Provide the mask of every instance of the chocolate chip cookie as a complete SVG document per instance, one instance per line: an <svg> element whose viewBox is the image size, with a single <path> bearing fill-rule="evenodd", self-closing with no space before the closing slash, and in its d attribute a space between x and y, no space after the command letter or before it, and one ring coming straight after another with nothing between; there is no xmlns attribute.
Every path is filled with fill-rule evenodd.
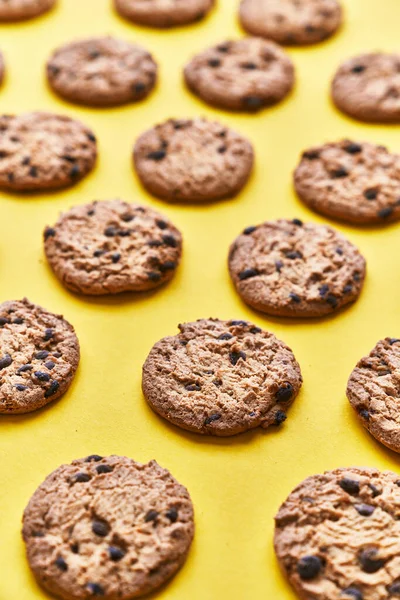
<svg viewBox="0 0 400 600"><path fill-rule="evenodd" d="M393 600L400 595L400 483L398 475L389 471L381 472L377 469L357 468L343 468L310 477L301 483L289 496L276 515L275 550L281 566L301 600Z"/></svg>
<svg viewBox="0 0 400 600"><path fill-rule="evenodd" d="M302 383L300 368L290 348L272 334L248 322L239 320L223 321L216 319L203 319L195 322L179 325L180 334L162 339L154 345L144 365L142 384L144 394L151 407L164 418L184 429L198 433L220 436L230 436L258 427L266 428L272 425L280 425L286 418L286 412L298 394Z"/></svg>
<svg viewBox="0 0 400 600"><path fill-rule="evenodd" d="M292 221L281 219L256 226L247 227L231 246L229 256L229 268L232 279L238 293L245 302L254 308L270 315L300 317L319 317L335 312L347 304L356 300L361 292L365 276L366 267L365 260L356 247L337 231L327 226L304 223L296 218Z"/></svg>
<svg viewBox="0 0 400 600"><path fill-rule="evenodd" d="M49 10L55 5L56 0L0 0L0 21L15 21L28 19L36 17Z"/></svg>
<svg viewBox="0 0 400 600"><path fill-rule="evenodd" d="M69 101L92 106L110 106L139 101L146 97L154 87L157 75L157 66L151 55L141 46L133 44L109 36L92 38L71 42L62 46L55 51L47 63L47 78L52 89L61 96Z"/></svg>
<svg viewBox="0 0 400 600"><path fill-rule="evenodd" d="M351 58L341 64L334 77L331 91L333 100L338 109L356 119L369 122L394 123L400 123L400 53L368 53Z"/></svg>
<svg viewBox="0 0 400 600"><path fill-rule="evenodd" d="M400 339L388 337L378 342L370 354L360 360L350 376L347 386L347 397L365 428L379 441L396 452L400 452Z"/></svg>
<svg viewBox="0 0 400 600"><path fill-rule="evenodd" d="M294 67L292 61L278 45L273 42L257 38L249 38L223 42L194 56L184 69L184 75L187 86L197 95L209 104L228 110L253 112L281 101L291 90L294 84Z"/></svg>
<svg viewBox="0 0 400 600"><path fill-rule="evenodd" d="M295 44L302 45L320 42L329 37L340 27L342 20L342 11L338 0L242 0L239 13L242 26L250 34L271 39L281 44Z"/></svg>
<svg viewBox="0 0 400 600"><path fill-rule="evenodd" d="M191 119L170 120L147 131L138 138L134 150L134 162L139 178L147 190L154 195L170 201L193 202L208 202L236 195L243 188L249 177L253 166L254 152L251 144L247 139L230 129L216 122L212 122L202 118Z"/></svg>
<svg viewBox="0 0 400 600"><path fill-rule="evenodd" d="M117 200L109 200L77 206L62 214L54 226L46 228L44 232L44 248L47 259L56 276L66 287L75 292L91 295L113 294L128 291L145 291L153 289L170 280L173 276L179 264L182 250L182 236L176 227L164 216L146 207Z"/></svg>
<svg viewBox="0 0 400 600"><path fill-rule="evenodd" d="M185 561L194 535L194 522L193 507L188 491L172 477L168 470L162 468L154 460L144 465L125 457L92 455L58 468L38 487L25 510L23 518L23 534L29 564L38 582L49 592L65 600L78 600L99 597L109 600L130 600L156 589L172 577Z"/></svg>
<svg viewBox="0 0 400 600"><path fill-rule="evenodd" d="M20 301L7 301L0 304L0 413L14 414L31 412L40 408L61 396L70 386L78 366L80 354L79 343L73 328L61 315L56 315L24 299Z"/></svg>
<svg viewBox="0 0 400 600"><path fill-rule="evenodd" d="M114 0L114 4L116 9L120 15L136 23L159 28L165 28L183 25L203 19L214 5L215 0L128 0Z"/></svg>
<svg viewBox="0 0 400 600"><path fill-rule="evenodd" d="M379 224L400 220L400 155L389 153L385 147L365 142L355 142L348 139L310 148L303 153L300 163L294 173L294 183L296 191L302 201L312 209L324 215L356 224Z"/></svg>
<svg viewBox="0 0 400 600"><path fill-rule="evenodd" d="M94 167L97 156L96 139L92 131L79 121L67 117L45 112L34 112L18 115L6 115L0 116L0 187L12 191L37 191L61 188L74 184L88 174Z"/></svg>

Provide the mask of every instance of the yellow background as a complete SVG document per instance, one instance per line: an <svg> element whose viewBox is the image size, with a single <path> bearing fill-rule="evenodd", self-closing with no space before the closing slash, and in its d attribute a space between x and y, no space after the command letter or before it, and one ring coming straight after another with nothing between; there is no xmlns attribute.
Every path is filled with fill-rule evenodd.
<svg viewBox="0 0 400 600"><path fill-rule="evenodd" d="M297 68L297 87L289 99L277 107L255 115L236 115L214 110L191 96L182 86L181 68L192 54L227 37L242 35L236 21L237 0L218 0L218 7L206 21L193 26L164 32L136 27L117 17L111 9L111 0L60 0L57 9L43 17L23 24L0 26L0 46L6 57L8 76L0 94L0 112L46 109L79 117L93 128L99 139L99 163L94 173L74 188L55 194L31 196L0 194L0 300L27 298L67 317L76 328L81 343L82 357L78 375L66 396L46 409L26 416L0 417L0 600L34 600L48 597L35 583L26 564L20 534L21 514L30 496L46 475L60 464L91 453L128 455L141 462L155 458L189 488L196 510L197 533L189 559L177 577L156 596L166 600L287 600L295 598L277 567L272 548L273 516L291 489L308 475L339 466L364 465L397 470L399 457L374 441L357 421L345 397L346 380L356 362L383 336L399 336L400 256L399 225L365 230L336 225L363 251L368 263L368 274L361 300L339 315L323 320L288 320L266 317L247 308L233 291L226 268L227 246L246 225L284 216L324 222L300 204L291 188L291 174L302 148L344 136L386 144L393 150L400 151L399 128L358 124L335 112L328 98L329 82L339 62L351 54L375 49L398 50L399 0L346 0L345 26L333 40L310 48L289 50ZM176 332L176 323L207 316L248 319L274 332L292 347L302 367L305 385L282 428L253 432L222 440L189 434L167 424L147 407L141 393L141 365L155 340ZM59 213L73 204L116 197L144 202L169 215L184 232L184 260L172 284L150 295L94 299L74 296L62 287L48 269L42 253L42 231L45 225L54 223ZM132 143L143 130L166 118L201 115L217 118L248 135L255 145L257 160L253 178L239 198L201 207L170 206L146 195L132 172L130 157ZM63 103L47 90L42 67L54 47L75 37L109 33L144 44L161 64L158 88L145 103L109 110L91 110Z"/></svg>

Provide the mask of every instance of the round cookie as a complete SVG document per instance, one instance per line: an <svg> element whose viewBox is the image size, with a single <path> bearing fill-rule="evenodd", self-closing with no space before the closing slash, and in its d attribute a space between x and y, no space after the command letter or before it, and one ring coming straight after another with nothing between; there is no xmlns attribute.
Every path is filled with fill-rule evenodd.
<svg viewBox="0 0 400 600"><path fill-rule="evenodd" d="M267 38L281 44L292 44L303 45L317 43L329 37L340 27L342 20L342 11L338 0L242 0L239 12L240 21L243 27L249 34Z"/></svg>
<svg viewBox="0 0 400 600"><path fill-rule="evenodd" d="M154 345L143 367L142 385L144 394L151 407L165 419L184 429L198 433L220 436L230 436L258 427L266 428L272 425L280 425L286 418L286 412L299 392L302 382L300 368L290 348L272 334L244 321L223 321L216 319L204 319L179 325L180 334L162 339Z"/></svg>
<svg viewBox="0 0 400 600"><path fill-rule="evenodd" d="M134 150L134 163L139 177L144 186L151 194L170 201L197 202L206 202L234 196L242 189L249 177L253 166L254 154L251 143L245 138L229 128L202 118L190 120L170 120L147 131L138 138Z"/></svg>
<svg viewBox="0 0 400 600"><path fill-rule="evenodd" d="M361 359L351 374L347 386L347 396L351 404L365 428L379 441L391 449L400 453L400 398L399 385L400 359L400 339L394 338L385 338L377 343L368 356Z"/></svg>
<svg viewBox="0 0 400 600"><path fill-rule="evenodd" d="M353 118L368 122L395 123L400 123L400 80L399 76L400 64L400 54L371 53L361 55L348 59L340 65L333 79L331 90L333 100L337 108Z"/></svg>
<svg viewBox="0 0 400 600"><path fill-rule="evenodd" d="M47 63L47 76L49 84L56 93L69 101L92 106L112 106L141 100L147 96L155 85L157 74L157 66L152 57L145 49L138 45L129 43L109 36L75 41L62 46L55 51Z"/></svg>
<svg viewBox="0 0 400 600"><path fill-rule="evenodd" d="M337 311L347 304L356 300L362 289L366 269L365 260L355 246L337 231L327 226L305 223L297 219L292 221L281 219L246 228L231 246L229 254L229 272L238 293L245 302L254 308L271 315L297 317L320 317Z"/></svg>
<svg viewBox="0 0 400 600"><path fill-rule="evenodd" d="M354 467L338 469L310 477L297 486L280 508L275 519L276 523L274 543L278 560L289 581L301 600L387 600L397 598L400 593L400 477L393 472Z"/></svg>
<svg viewBox="0 0 400 600"><path fill-rule="evenodd" d="M118 0L114 0L114 4L116 9L120 15L136 23L159 28L165 28L183 25L203 19L214 5L214 0Z"/></svg>
<svg viewBox="0 0 400 600"><path fill-rule="evenodd" d="M28 19L36 17L49 10L55 5L56 0L0 0L0 21L15 21Z"/></svg>
<svg viewBox="0 0 400 600"><path fill-rule="evenodd" d="M34 112L18 115L0 115L0 187L12 191L35 191L56 189L72 185L88 174L94 167L97 156L96 139L92 131L79 121L67 117L44 112Z"/></svg>
<svg viewBox="0 0 400 600"><path fill-rule="evenodd" d="M194 56L184 69L184 75L187 86L197 95L209 104L229 110L253 112L281 101L291 90L294 84L294 66L288 55L275 43L258 38L248 38L232 41L228 41L208 49Z"/></svg>
<svg viewBox="0 0 400 600"><path fill-rule="evenodd" d="M149 208L117 200L109 200L76 206L61 215L54 227L46 227L44 234L44 247L47 260L58 279L68 288L75 292L91 295L113 294L128 291L147 291L153 289L170 280L173 276L180 261L182 249L182 236L176 227L165 217Z"/></svg>
<svg viewBox="0 0 400 600"><path fill-rule="evenodd" d="M34 493L23 515L23 534L29 564L38 582L49 592L65 600L78 600L99 597L109 600L129 600L143 595L159 587L177 572L185 561L194 535L194 522L193 507L188 491L172 477L168 470L162 468L154 461L142 465L126 457L93 455L60 467L50 474Z"/></svg>
<svg viewBox="0 0 400 600"><path fill-rule="evenodd" d="M294 183L296 191L301 200L312 209L324 215L356 224L378 224L400 220L400 155L392 154L384 147L365 142L356 142L348 140L343 140L308 149L303 153L300 163L294 173Z"/></svg>
<svg viewBox="0 0 400 600"><path fill-rule="evenodd" d="M36 410L58 398L67 390L73 379L78 366L80 356L79 343L73 328L61 315L56 315L24 299L20 301L7 301L0 304L0 413L8 414L27 413Z"/></svg>

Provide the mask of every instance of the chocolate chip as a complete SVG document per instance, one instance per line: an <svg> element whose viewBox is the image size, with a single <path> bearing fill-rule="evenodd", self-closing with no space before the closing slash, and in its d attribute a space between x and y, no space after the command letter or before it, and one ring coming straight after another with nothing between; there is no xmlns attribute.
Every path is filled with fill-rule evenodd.
<svg viewBox="0 0 400 600"><path fill-rule="evenodd" d="M147 159L156 161L160 161L164 159L166 156L166 151L164 150L156 150L158 151L154 151L150 152L147 156Z"/></svg>
<svg viewBox="0 0 400 600"><path fill-rule="evenodd" d="M49 237L53 237L56 235L56 231L55 229L50 227L46 227L45 231L44 232L44 238L46 241Z"/></svg>
<svg viewBox="0 0 400 600"><path fill-rule="evenodd" d="M85 462L97 462L101 461L103 457L99 455L93 454L95 455L89 455L85 460Z"/></svg>
<svg viewBox="0 0 400 600"><path fill-rule="evenodd" d="M121 256L119 253L115 253L111 255L111 259L114 264L118 262L120 260Z"/></svg>
<svg viewBox="0 0 400 600"><path fill-rule="evenodd" d="M145 522L155 522L157 519L159 515L159 512L151 509L151 510L148 511L145 516Z"/></svg>
<svg viewBox="0 0 400 600"><path fill-rule="evenodd" d="M91 480L91 476L88 474L87 473L79 472L74 477L74 481L78 483L80 483L87 482Z"/></svg>
<svg viewBox="0 0 400 600"><path fill-rule="evenodd" d="M49 352L44 350L45 351L40 351L35 354L35 358L39 360L41 360L47 358L49 354Z"/></svg>
<svg viewBox="0 0 400 600"><path fill-rule="evenodd" d="M342 594L345 595L351 596L355 600L363 600L363 596L361 592L356 588L355 587L351 587L343 590Z"/></svg>
<svg viewBox="0 0 400 600"><path fill-rule="evenodd" d="M93 256L95 257L99 257L105 254L107 252L104 250L96 250L95 252L94 250Z"/></svg>
<svg viewBox="0 0 400 600"><path fill-rule="evenodd" d="M354 73L359 73L363 72L366 68L366 66L362 65L356 65L350 70Z"/></svg>
<svg viewBox="0 0 400 600"><path fill-rule="evenodd" d="M275 262L275 267L277 272L280 273L283 266L284 266L282 261L279 260Z"/></svg>
<svg viewBox="0 0 400 600"><path fill-rule="evenodd" d="M278 389L275 394L275 399L277 403L284 403L290 401L293 395L294 389L293 391L293 387L288 381L278 388Z"/></svg>
<svg viewBox="0 0 400 600"><path fill-rule="evenodd" d="M378 211L378 213L377 213L380 218L387 218L392 215L394 209L392 208L394 207L385 207Z"/></svg>
<svg viewBox="0 0 400 600"><path fill-rule="evenodd" d="M257 228L256 226L249 226L243 230L243 234L245 235L249 235L258 229Z"/></svg>
<svg viewBox="0 0 400 600"><path fill-rule="evenodd" d="M359 555L359 559L361 566L362 570L367 573L374 573L381 569L385 564L385 560L383 559L377 558L378 554L377 550L373 548L362 550Z"/></svg>
<svg viewBox="0 0 400 600"><path fill-rule="evenodd" d="M400 342L400 339L396 338L390 338L389 343L391 345L393 345L395 343Z"/></svg>
<svg viewBox="0 0 400 600"><path fill-rule="evenodd" d="M163 243L161 241L157 240L149 240L147 243L148 246L151 247L159 247L163 245Z"/></svg>
<svg viewBox="0 0 400 600"><path fill-rule="evenodd" d="M319 288L319 292L320 296L324 297L329 291L329 285L325 284L324 284Z"/></svg>
<svg viewBox="0 0 400 600"><path fill-rule="evenodd" d="M125 222L132 222L130 221L134 220L135 216L128 213L126 213L121 215L120 216L121 220Z"/></svg>
<svg viewBox="0 0 400 600"><path fill-rule="evenodd" d="M69 173L70 178L75 178L79 176L80 174L80 169L78 165L74 165L71 169Z"/></svg>
<svg viewBox="0 0 400 600"><path fill-rule="evenodd" d="M204 423L204 425L208 425L212 423L221 419L222 415L218 413L215 413L205 418Z"/></svg>
<svg viewBox="0 0 400 600"><path fill-rule="evenodd" d="M33 531L31 535L35 538L41 538L45 537L45 533L41 531Z"/></svg>
<svg viewBox="0 0 400 600"><path fill-rule="evenodd" d="M256 63L252 62L246 62L244 63L240 64L241 68L248 70L256 70L258 67Z"/></svg>
<svg viewBox="0 0 400 600"><path fill-rule="evenodd" d="M320 558L312 555L308 555L301 558L298 562L297 567L297 571L299 575L302 580L310 580L316 578L320 573L322 569L322 562Z"/></svg>
<svg viewBox="0 0 400 600"><path fill-rule="evenodd" d="M65 572L68 570L68 566L65 560L60 556L55 560L55 564L59 570Z"/></svg>
<svg viewBox="0 0 400 600"><path fill-rule="evenodd" d="M302 158L309 160L313 160L318 159L320 155L319 151L315 150L309 150L304 152L303 151Z"/></svg>
<svg viewBox="0 0 400 600"><path fill-rule="evenodd" d="M94 520L92 523L92 530L94 534L100 537L106 537L110 530L109 524L104 521L98 520Z"/></svg>
<svg viewBox="0 0 400 600"><path fill-rule="evenodd" d="M264 102L262 99L255 96L247 96L242 99L242 102L245 107L246 108L250 110L257 110L261 108L264 104Z"/></svg>
<svg viewBox="0 0 400 600"><path fill-rule="evenodd" d="M76 162L76 158L72 156L68 155L65 155L61 156L62 159L68 161L66 162L74 163Z"/></svg>
<svg viewBox="0 0 400 600"><path fill-rule="evenodd" d="M94 596L104 596L105 593L103 587L96 583L88 583L86 587L87 590Z"/></svg>
<svg viewBox="0 0 400 600"><path fill-rule="evenodd" d="M161 272L165 272L167 271L176 269L177 265L177 263L173 261L166 261L158 266Z"/></svg>
<svg viewBox="0 0 400 600"><path fill-rule="evenodd" d="M246 360L246 354L242 351L233 351L229 353L229 359L231 363L231 364L235 366L239 360L239 359Z"/></svg>
<svg viewBox="0 0 400 600"><path fill-rule="evenodd" d="M125 229L121 229L117 231L117 235L121 237L126 237L130 235L131 231L132 230Z"/></svg>
<svg viewBox="0 0 400 600"><path fill-rule="evenodd" d="M53 357L60 358L62 356L61 352L55 351L52 352Z"/></svg>
<svg viewBox="0 0 400 600"><path fill-rule="evenodd" d="M275 417L274 421L275 425L279 426L281 424L287 419L287 415L282 411L278 410L275 414Z"/></svg>
<svg viewBox="0 0 400 600"><path fill-rule="evenodd" d="M53 338L54 334L54 330L50 328L47 328L45 331L44 335L43 337L44 341L48 341Z"/></svg>
<svg viewBox="0 0 400 600"><path fill-rule="evenodd" d="M370 483L369 482L368 486L371 490L372 492L372 496L375 497L376 497L382 494L382 491L381 491L374 485Z"/></svg>
<svg viewBox="0 0 400 600"><path fill-rule="evenodd" d="M52 360L48 360L48 361L44 363L44 365L46 368L47 370L48 368L50 372L56 365Z"/></svg>
<svg viewBox="0 0 400 600"><path fill-rule="evenodd" d="M392 595L395 595L400 596L400 582L395 582L387 588L389 593Z"/></svg>
<svg viewBox="0 0 400 600"><path fill-rule="evenodd" d="M345 151L350 154L356 154L361 152L362 151L362 147L360 144L349 142L344 148Z"/></svg>
<svg viewBox="0 0 400 600"><path fill-rule="evenodd" d="M162 220L156 220L156 224L159 229L164 230L168 228L168 223Z"/></svg>
<svg viewBox="0 0 400 600"><path fill-rule="evenodd" d="M3 369L11 365L12 361L12 359L10 355L6 354L0 360L0 369Z"/></svg>
<svg viewBox="0 0 400 600"><path fill-rule="evenodd" d="M343 178L348 176L349 174L347 170L345 168L341 167L331 172L330 174L332 178Z"/></svg>
<svg viewBox="0 0 400 600"><path fill-rule="evenodd" d="M133 91L138 94L142 93L145 91L146 87L146 85L142 82L138 82L133 85Z"/></svg>
<svg viewBox="0 0 400 600"><path fill-rule="evenodd" d="M339 255L343 255L343 251L342 248L338 247L335 250L335 252Z"/></svg>
<svg viewBox="0 0 400 600"><path fill-rule="evenodd" d="M241 280L245 280L259 275L259 271L257 269L253 268L248 268L250 269L245 269L245 270L239 273L239 279Z"/></svg>
<svg viewBox="0 0 400 600"><path fill-rule="evenodd" d="M48 388L45 393L45 397L47 398L53 395L58 391L59 387L59 383L57 380L53 380Z"/></svg>
<svg viewBox="0 0 400 600"><path fill-rule="evenodd" d="M171 235L163 235L162 238L165 244L170 247L176 248L178 245L178 243L175 237Z"/></svg>
<svg viewBox="0 0 400 600"><path fill-rule="evenodd" d="M165 513L167 518L173 523L175 523L177 520L178 516L178 512L176 508L174 507L172 507Z"/></svg>
<svg viewBox="0 0 400 600"><path fill-rule="evenodd" d="M228 44L219 44L216 49L220 52L223 53L228 53L230 48L230 45Z"/></svg>
<svg viewBox="0 0 400 600"><path fill-rule="evenodd" d="M303 221L299 220L301 219L294 218L292 221L293 224L297 226L303 226Z"/></svg>
<svg viewBox="0 0 400 600"><path fill-rule="evenodd" d="M200 385L196 383L191 383L193 384L189 384L185 385L185 389L188 391L199 391L201 390L201 386Z"/></svg>
<svg viewBox="0 0 400 600"><path fill-rule="evenodd" d="M231 320L228 324L228 325L232 326L236 326L247 327L249 323L243 320Z"/></svg>
<svg viewBox="0 0 400 600"><path fill-rule="evenodd" d="M109 473L113 471L113 467L109 465L105 464L101 464L96 467L96 470L98 474L104 474Z"/></svg>
<svg viewBox="0 0 400 600"><path fill-rule="evenodd" d="M371 505L365 504L355 504L354 506L357 512L362 516L370 516L374 513L375 507Z"/></svg>
<svg viewBox="0 0 400 600"><path fill-rule="evenodd" d="M108 237L112 237L117 235L117 231L115 227L111 226L108 227L103 231L104 235Z"/></svg>
<svg viewBox="0 0 400 600"><path fill-rule="evenodd" d="M3 326L10 323L10 320L7 318L1 317L0 320L0 327L4 327Z"/></svg>
<svg viewBox="0 0 400 600"><path fill-rule="evenodd" d="M218 153L223 154L227 151L227 147L225 146L221 146L217 149Z"/></svg>
<svg viewBox="0 0 400 600"><path fill-rule="evenodd" d="M224 333L217 337L218 340L228 340L233 338L233 335L229 333Z"/></svg>
<svg viewBox="0 0 400 600"><path fill-rule="evenodd" d="M120 548L113 546L109 546L108 551L111 560L115 562L119 561L124 557L126 553Z"/></svg>
<svg viewBox="0 0 400 600"><path fill-rule="evenodd" d="M160 280L161 278L161 274L156 272L148 272L147 275L148 279L154 282L156 282Z"/></svg>
<svg viewBox="0 0 400 600"><path fill-rule="evenodd" d="M262 329L258 327L253 327L248 331L253 334L257 334L262 332Z"/></svg>
<svg viewBox="0 0 400 600"><path fill-rule="evenodd" d="M361 409L359 412L359 414L364 420L369 421L370 415L369 411L365 409Z"/></svg>
<svg viewBox="0 0 400 600"><path fill-rule="evenodd" d="M296 251L288 251L290 252L286 252L285 256L290 259L292 260L296 259L300 259L304 257L303 256L300 252Z"/></svg>
<svg viewBox="0 0 400 600"><path fill-rule="evenodd" d="M19 391L24 391L29 388L28 387L20 384L17 384L16 386L15 384L15 388Z"/></svg>
<svg viewBox="0 0 400 600"><path fill-rule="evenodd" d="M29 175L34 178L36 178L38 174L38 170L36 166L32 166L29 171Z"/></svg>
<svg viewBox="0 0 400 600"><path fill-rule="evenodd" d="M29 371L33 369L33 366L31 364L27 364L22 366L18 369L17 374Z"/></svg>
<svg viewBox="0 0 400 600"><path fill-rule="evenodd" d="M72 553L77 554L79 553L79 545L77 543L73 543L70 547Z"/></svg>
<svg viewBox="0 0 400 600"><path fill-rule="evenodd" d="M95 214L95 210L93 209L91 209L87 211L87 215L89 216L93 216Z"/></svg>
<svg viewBox="0 0 400 600"><path fill-rule="evenodd" d="M344 286L343 291L344 294L347 294L351 292L353 287L352 284L348 284Z"/></svg>
<svg viewBox="0 0 400 600"><path fill-rule="evenodd" d="M12 321L13 324L23 324L24 322L25 321L21 318L17 317L16 319L15 317Z"/></svg>
<svg viewBox="0 0 400 600"><path fill-rule="evenodd" d="M221 60L217 58L213 58L208 60L208 65L213 68L219 67L221 64Z"/></svg>
<svg viewBox="0 0 400 600"><path fill-rule="evenodd" d="M376 189L372 188L367 188L363 193L364 197L368 200L375 200L377 197L378 192Z"/></svg>
<svg viewBox="0 0 400 600"><path fill-rule="evenodd" d="M328 294L326 298L326 302L333 308L336 308L338 304L338 299L332 294Z"/></svg>
<svg viewBox="0 0 400 600"><path fill-rule="evenodd" d="M8 173L7 174L7 178L10 183L14 181L15 177L14 178L14 173L10 172Z"/></svg>
<svg viewBox="0 0 400 600"><path fill-rule="evenodd" d="M50 376L46 373L41 371L35 371L34 376L40 381L47 382L50 380Z"/></svg>
<svg viewBox="0 0 400 600"><path fill-rule="evenodd" d="M289 297L293 302L298 304L299 303L301 302L301 298L296 294L292 292L290 294L289 292Z"/></svg>
<svg viewBox="0 0 400 600"><path fill-rule="evenodd" d="M349 478L343 478L343 479L339 481L339 484L342 489L346 492L351 495L355 495L359 494L360 488L359 482L355 480L353 480Z"/></svg>
<svg viewBox="0 0 400 600"><path fill-rule="evenodd" d="M86 134L86 135L89 140L89 141L96 142L96 138L95 135L89 132L89 133Z"/></svg>

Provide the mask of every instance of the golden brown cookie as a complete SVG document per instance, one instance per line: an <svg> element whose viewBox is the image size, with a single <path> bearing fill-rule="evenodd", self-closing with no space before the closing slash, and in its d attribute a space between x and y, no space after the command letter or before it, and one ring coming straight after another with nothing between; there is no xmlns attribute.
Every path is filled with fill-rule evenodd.
<svg viewBox="0 0 400 600"><path fill-rule="evenodd" d="M170 473L153 461L143 465L126 457L92 455L58 468L46 478L33 495L24 513L23 522L23 534L29 564L37 580L47 591L65 600L86 600L97 596L107 600L131 600L156 589L172 577L183 564L189 551L194 532L193 508L188 491L172 477Z"/></svg>
<svg viewBox="0 0 400 600"><path fill-rule="evenodd" d="M16 21L28 19L36 17L48 11L56 4L56 0L0 0L0 21Z"/></svg>
<svg viewBox="0 0 400 600"><path fill-rule="evenodd" d="M205 17L214 5L215 0L114 0L115 7L119 14L124 17L135 23L160 28L165 28L184 25L192 22L199 21Z"/></svg>

